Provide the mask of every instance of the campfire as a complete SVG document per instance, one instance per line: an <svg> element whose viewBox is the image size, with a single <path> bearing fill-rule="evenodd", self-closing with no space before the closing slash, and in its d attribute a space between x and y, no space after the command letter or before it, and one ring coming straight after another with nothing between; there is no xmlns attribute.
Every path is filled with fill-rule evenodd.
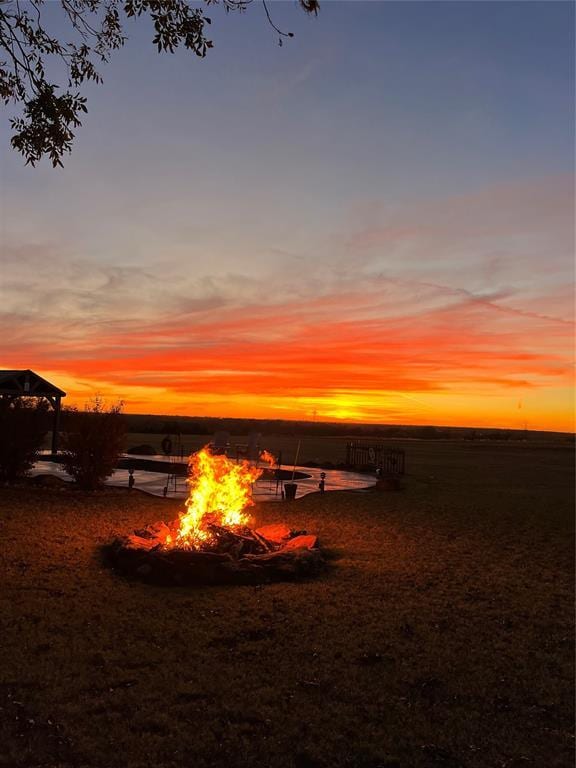
<svg viewBox="0 0 576 768"><path fill-rule="evenodd" d="M283 523L254 528L250 510L254 505L252 494L253 486L266 469L275 466L275 458L264 450L257 465L246 460L234 461L224 455L215 455L207 446L189 458L188 494L184 510L177 519L170 522L157 522L116 540L105 548L107 559L120 573L154 583L173 584L259 583L264 581L285 580L318 573L324 563L316 535L292 529Z"/></svg>

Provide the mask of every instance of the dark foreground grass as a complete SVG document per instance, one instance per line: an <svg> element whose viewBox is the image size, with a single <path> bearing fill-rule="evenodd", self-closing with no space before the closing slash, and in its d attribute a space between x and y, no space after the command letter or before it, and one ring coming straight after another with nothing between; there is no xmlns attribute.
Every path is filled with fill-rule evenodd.
<svg viewBox="0 0 576 768"><path fill-rule="evenodd" d="M418 477L409 477L402 493L347 493L315 495L291 504L262 506L255 511L259 523L281 520L319 532L323 543L340 554L328 574L313 582L253 587L162 589L123 581L99 564L95 550L116 534L177 513L178 503L117 490L90 496L63 490L0 489L1 592L0 597L0 766L108 768L226 766L402 768L544 768L573 766L573 452L567 451L433 447Z"/></svg>

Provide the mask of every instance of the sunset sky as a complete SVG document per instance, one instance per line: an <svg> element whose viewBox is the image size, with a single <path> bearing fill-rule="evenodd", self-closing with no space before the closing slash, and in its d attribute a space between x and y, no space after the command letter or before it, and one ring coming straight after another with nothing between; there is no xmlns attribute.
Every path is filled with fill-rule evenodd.
<svg viewBox="0 0 576 768"><path fill-rule="evenodd" d="M325 2L317 19L306 16L291 2L271 2L275 23L296 35L281 47L257 3L240 16L211 7L213 49L203 61L187 53L157 55L146 22L129 22L130 42L103 68L104 84L87 88L89 112L62 171L44 162L34 170L9 148L9 125L4 115L1 133L2 219L0 277L0 368L30 368L67 391L66 404L81 404L97 392L113 401L123 399L127 412L499 427L574 430L574 4L566 2ZM45 9L55 30L61 24L56 3Z"/></svg>

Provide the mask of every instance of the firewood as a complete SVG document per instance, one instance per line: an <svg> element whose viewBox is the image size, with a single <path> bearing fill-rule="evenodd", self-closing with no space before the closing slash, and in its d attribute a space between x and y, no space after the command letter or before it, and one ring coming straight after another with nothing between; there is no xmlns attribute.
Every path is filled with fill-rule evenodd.
<svg viewBox="0 0 576 768"><path fill-rule="evenodd" d="M159 542L153 538L145 538L138 535L134 534L127 537L126 547L131 549L138 550L148 550L152 549L157 546Z"/></svg>
<svg viewBox="0 0 576 768"><path fill-rule="evenodd" d="M310 534L306 535L299 535L289 540L283 547L284 550L291 550L299 548L313 549L318 546L318 540L317 536Z"/></svg>
<svg viewBox="0 0 576 768"><path fill-rule="evenodd" d="M291 536L291 530L286 524L269 524L271 525L262 526L253 532L269 541L277 544L281 544Z"/></svg>
<svg viewBox="0 0 576 768"><path fill-rule="evenodd" d="M278 547L278 545L273 543L273 542L268 540L263 536L258 533L258 531L252 531L254 536L264 548L266 552L271 552L275 551Z"/></svg>
<svg viewBox="0 0 576 768"><path fill-rule="evenodd" d="M139 531L117 540L104 547L107 562L127 577L139 579L148 583L163 585L259 584L271 581L291 580L315 575L321 571L325 562L318 545L317 537L310 535L296 536L291 532L293 538L279 543L268 539L261 533L262 529L254 531L247 528L231 529L213 523L208 527L213 538L202 548L194 549L183 546L173 547L166 546L167 530L174 537L176 532L161 523L147 528L145 536Z"/></svg>

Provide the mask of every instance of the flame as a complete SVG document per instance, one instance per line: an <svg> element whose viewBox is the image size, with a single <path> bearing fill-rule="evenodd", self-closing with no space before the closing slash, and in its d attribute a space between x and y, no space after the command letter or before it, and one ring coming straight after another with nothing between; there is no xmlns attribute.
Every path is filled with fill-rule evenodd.
<svg viewBox="0 0 576 768"><path fill-rule="evenodd" d="M185 503L186 511L180 516L179 527L173 546L196 549L210 545L214 537L209 525L235 528L246 526L250 519L246 511L254 503L251 497L252 486L262 474L263 469L245 460L238 462L233 461L225 455L213 455L207 446L189 457L189 494ZM275 458L264 450L260 458L271 466L275 463Z"/></svg>
<svg viewBox="0 0 576 768"><path fill-rule="evenodd" d="M263 449L260 454L260 460L267 464L271 467L275 466L277 461L275 457L269 452Z"/></svg>

